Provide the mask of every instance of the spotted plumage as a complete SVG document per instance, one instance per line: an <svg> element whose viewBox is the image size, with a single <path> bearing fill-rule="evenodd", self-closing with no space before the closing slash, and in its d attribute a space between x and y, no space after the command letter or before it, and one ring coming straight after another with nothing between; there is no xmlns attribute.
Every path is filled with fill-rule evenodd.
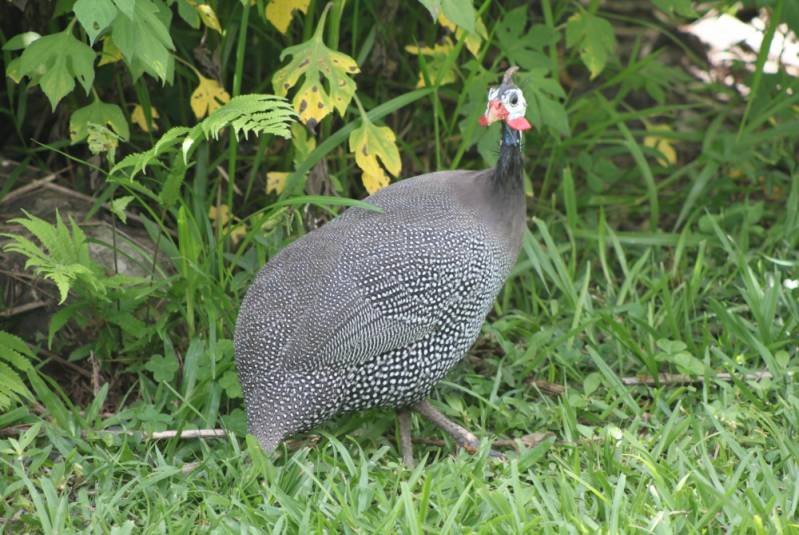
<svg viewBox="0 0 799 535"><path fill-rule="evenodd" d="M480 171L453 171L434 173L403 180L368 197L365 201L382 208L382 213L352 207L335 219L299 239L272 258L255 279L242 304L235 332L236 359L251 431L268 451L294 432L307 430L338 413L377 407L406 407L426 399L433 387L463 357L478 335L483 321L517 256L525 220L519 132L503 124L505 133L497 168Z"/></svg>

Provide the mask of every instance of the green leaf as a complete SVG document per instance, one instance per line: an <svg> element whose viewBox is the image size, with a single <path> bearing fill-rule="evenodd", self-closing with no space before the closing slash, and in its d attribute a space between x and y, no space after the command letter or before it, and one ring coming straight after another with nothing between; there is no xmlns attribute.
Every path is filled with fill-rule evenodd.
<svg viewBox="0 0 799 535"><path fill-rule="evenodd" d="M652 3L658 8L666 13L679 15L685 17L695 17L699 16L692 4L692 0L652 0Z"/></svg>
<svg viewBox="0 0 799 535"><path fill-rule="evenodd" d="M41 35L35 32L30 31L15 35L3 45L2 50L11 51L24 49L27 47L33 42L41 37Z"/></svg>
<svg viewBox="0 0 799 535"><path fill-rule="evenodd" d="M135 72L141 70L163 81L170 81L174 67L174 59L171 53L175 48L168 30L171 18L171 11L165 8L159 10L159 6L150 0L136 0L132 16L126 14L125 10L120 9L123 15L115 17L112 27L112 38L125 59ZM121 2L117 2L118 8Z"/></svg>
<svg viewBox="0 0 799 535"><path fill-rule="evenodd" d="M127 215L125 211L129 203L134 200L134 196L130 195L126 195L115 199L110 203L110 208L113 213L125 224Z"/></svg>
<svg viewBox="0 0 799 535"><path fill-rule="evenodd" d="M133 18L134 17L136 2L138 0L113 0L114 3L119 10L122 13L129 18Z"/></svg>
<svg viewBox="0 0 799 535"><path fill-rule="evenodd" d="M216 139L221 131L230 126L237 138L242 135L247 138L251 132L258 135L269 134L277 135L286 138L290 138L290 124L294 120L295 114L285 99L273 95L257 94L248 94L232 98L229 102L214 111L200 123L189 131L182 143L182 149L185 163L196 141L202 138L209 139Z"/></svg>
<svg viewBox="0 0 799 535"><path fill-rule="evenodd" d="M118 10L110 0L77 0L72 8L76 17L83 27L90 39L91 44L94 44L98 35L109 27L117 15Z"/></svg>
<svg viewBox="0 0 799 535"><path fill-rule="evenodd" d="M111 130L100 124L91 122L87 124L88 133L87 138L87 144L91 152L96 155L105 153L110 164L115 163L115 157L120 138Z"/></svg>
<svg viewBox="0 0 799 535"><path fill-rule="evenodd" d="M519 86L522 90L528 102L527 116L531 123L537 128L544 126L549 126L564 136L571 136L568 115L563 104L557 99L565 99L565 93L556 80L545 77L545 69L535 69L528 72L517 74L515 78Z"/></svg>
<svg viewBox="0 0 799 535"><path fill-rule="evenodd" d="M242 390L236 373L232 370L227 370L219 380L219 384L225 391L227 396L232 399L241 398L242 396Z"/></svg>
<svg viewBox="0 0 799 535"><path fill-rule="evenodd" d="M588 12L582 11L571 16L568 20L566 28L566 45L570 48L579 48L580 57L591 73L591 79L595 78L604 69L610 55L615 51L615 38L612 26L608 21Z"/></svg>
<svg viewBox="0 0 799 535"><path fill-rule="evenodd" d="M472 0L440 0L441 9L445 17L469 33L476 33L475 24L476 14Z"/></svg>
<svg viewBox="0 0 799 535"><path fill-rule="evenodd" d="M144 368L152 372L155 380L159 382L170 382L174 379L179 366L176 358L172 355L164 356L156 355L147 362L144 366Z"/></svg>
<svg viewBox="0 0 799 535"><path fill-rule="evenodd" d="M8 68L9 74L16 82L25 76L29 77L34 83L38 83L50 101L53 111L61 99L73 90L77 79L88 95L94 80L94 69L93 65L96 55L92 48L72 36L70 26L65 31L45 36L31 42L25 49L20 57L10 63Z"/></svg>
<svg viewBox="0 0 799 535"><path fill-rule="evenodd" d="M92 123L109 127L120 137L124 140L129 139L129 125L121 109L115 104L105 103L96 98L93 103L77 110L71 115L69 126L71 143L75 144L87 138L89 134L88 124Z"/></svg>
<svg viewBox="0 0 799 535"><path fill-rule="evenodd" d="M528 32L524 33L527 24L529 7L521 6L507 12L502 18L496 30L496 35L502 52L512 64L518 65L522 70L528 70L544 68L552 70L551 60L543 51L544 46L554 46L560 38L560 33L547 26L539 24L533 25Z"/></svg>

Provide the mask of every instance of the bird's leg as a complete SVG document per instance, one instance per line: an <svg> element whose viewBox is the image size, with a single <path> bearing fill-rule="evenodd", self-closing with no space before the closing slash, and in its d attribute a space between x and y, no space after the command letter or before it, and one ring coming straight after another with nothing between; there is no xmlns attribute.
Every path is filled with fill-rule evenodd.
<svg viewBox="0 0 799 535"><path fill-rule="evenodd" d="M468 452L473 454L479 449L479 441L475 435L456 423L447 418L426 400L418 403L413 406L420 413L440 428L450 434L459 446L464 448Z"/></svg>
<svg viewBox="0 0 799 535"><path fill-rule="evenodd" d="M413 450L411 435L411 425L410 412L406 409L399 409L397 412L400 430L400 443L403 461L406 466L410 469L414 469Z"/></svg>

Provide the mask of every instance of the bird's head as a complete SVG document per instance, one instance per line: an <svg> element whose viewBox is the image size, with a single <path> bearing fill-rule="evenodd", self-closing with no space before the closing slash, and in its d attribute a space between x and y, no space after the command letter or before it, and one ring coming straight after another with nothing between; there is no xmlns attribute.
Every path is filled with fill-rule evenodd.
<svg viewBox="0 0 799 535"><path fill-rule="evenodd" d="M513 130L522 131L531 128L530 123L526 120L525 115L527 104L521 89L516 86L512 79L513 74L519 69L515 66L510 68L505 72L501 85L489 89L486 111L479 119L480 125L485 127L498 120L502 120Z"/></svg>

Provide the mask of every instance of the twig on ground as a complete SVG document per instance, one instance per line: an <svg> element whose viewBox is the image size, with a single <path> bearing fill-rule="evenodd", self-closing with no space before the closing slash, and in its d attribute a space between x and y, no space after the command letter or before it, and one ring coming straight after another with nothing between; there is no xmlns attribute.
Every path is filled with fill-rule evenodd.
<svg viewBox="0 0 799 535"><path fill-rule="evenodd" d="M46 176L40 179L34 180L29 183L18 188L10 192L0 200L0 204L8 203L16 199L49 183L58 178L60 171Z"/></svg>
<svg viewBox="0 0 799 535"><path fill-rule="evenodd" d="M100 369L98 361L94 353L94 351L90 351L89 360L91 367L91 375L92 391L96 397L100 389Z"/></svg>
<svg viewBox="0 0 799 535"><path fill-rule="evenodd" d="M704 376L692 376L684 374L676 374L662 373L655 377L643 375L635 376L622 377L621 382L626 386L652 386L675 385L700 384L704 382ZM726 372L719 372L711 377L721 381L732 382L733 377L739 377L744 380L751 381L759 381L773 378L772 373L766 370L761 370L744 374L733 374ZM539 379L529 378L524 382L534 385L546 394L555 396L564 394L567 387Z"/></svg>
<svg viewBox="0 0 799 535"><path fill-rule="evenodd" d="M694 384L700 384L704 382L704 377L700 376L691 376L683 374L675 374L661 373L657 377L647 376L641 376L623 377L621 380L624 385L629 386L637 386L642 385L646 386L669 385ZM773 378L773 375L767 369L740 375L742 379L750 381L758 381ZM712 377L722 381L731 382L734 376L738 375L725 372L719 372Z"/></svg>
<svg viewBox="0 0 799 535"><path fill-rule="evenodd" d="M79 366L74 363L69 361L57 354L46 349L41 348L37 351L42 354L48 358L57 362L62 365L67 367L83 376L92 380L92 376L91 372Z"/></svg>
<svg viewBox="0 0 799 535"><path fill-rule="evenodd" d="M534 432L515 439L501 439L493 442L492 446L498 448L512 448L518 451L520 450L520 445L525 448L533 448L551 437L556 436L551 432Z"/></svg>
<svg viewBox="0 0 799 535"><path fill-rule="evenodd" d="M35 310L39 308L45 307L49 304L46 301L38 300L5 309L0 311L0 317L10 317Z"/></svg>
<svg viewBox="0 0 799 535"><path fill-rule="evenodd" d="M540 379L529 378L526 382L534 385L538 388L544 393L548 395L555 396L562 395L566 391L566 387L562 385L553 383Z"/></svg>
<svg viewBox="0 0 799 535"><path fill-rule="evenodd" d="M142 434L146 438L154 440L159 440L175 438L187 439L202 438L223 438L227 436L228 432L222 429L192 429L179 431L173 430L145 433ZM123 431L120 433L133 434L138 434L138 432L132 431Z"/></svg>

